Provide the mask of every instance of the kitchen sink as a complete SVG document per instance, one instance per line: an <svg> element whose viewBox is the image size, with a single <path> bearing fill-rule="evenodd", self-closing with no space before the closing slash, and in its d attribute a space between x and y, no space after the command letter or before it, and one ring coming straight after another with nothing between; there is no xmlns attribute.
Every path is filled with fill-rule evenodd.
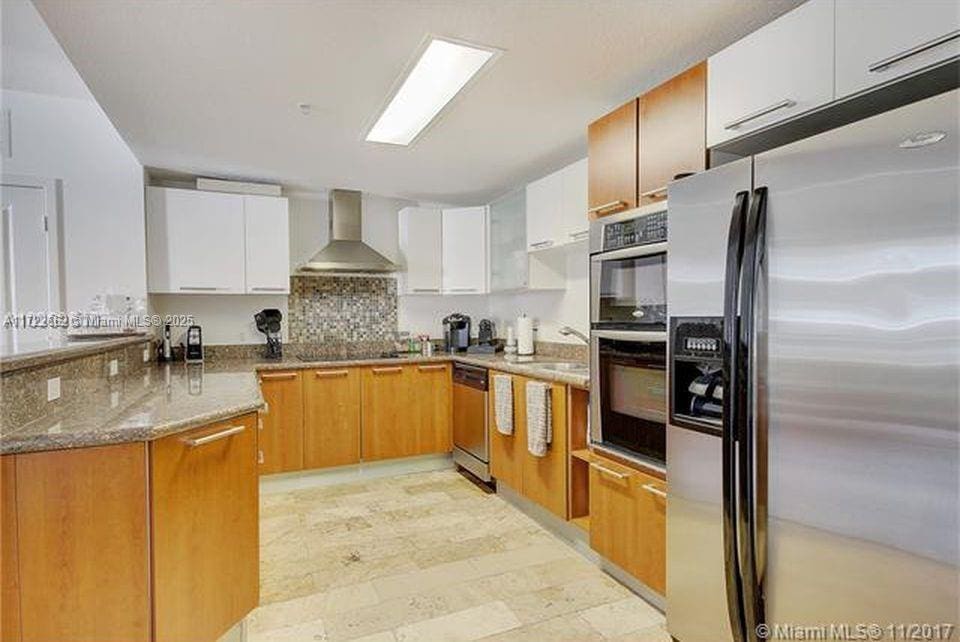
<svg viewBox="0 0 960 642"><path fill-rule="evenodd" d="M543 363L536 363L530 364L535 367L546 370L551 370L559 372L585 373L589 370L589 366L587 364L580 362L547 362Z"/></svg>

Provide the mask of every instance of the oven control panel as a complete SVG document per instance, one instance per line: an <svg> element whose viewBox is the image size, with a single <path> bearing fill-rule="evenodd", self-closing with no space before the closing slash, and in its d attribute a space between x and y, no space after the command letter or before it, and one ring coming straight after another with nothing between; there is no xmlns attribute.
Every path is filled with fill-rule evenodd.
<svg viewBox="0 0 960 642"><path fill-rule="evenodd" d="M603 231L603 250L613 250L660 242L667 240L667 211L661 211L632 219L606 224Z"/></svg>

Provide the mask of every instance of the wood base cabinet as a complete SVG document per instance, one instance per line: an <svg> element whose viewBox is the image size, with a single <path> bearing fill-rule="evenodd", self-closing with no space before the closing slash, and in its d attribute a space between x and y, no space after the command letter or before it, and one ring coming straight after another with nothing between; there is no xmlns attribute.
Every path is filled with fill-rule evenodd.
<svg viewBox="0 0 960 642"><path fill-rule="evenodd" d="M308 469L354 464L360 462L361 392L361 371L354 368L304 370L303 375L304 407L303 448L303 468Z"/></svg>
<svg viewBox="0 0 960 642"><path fill-rule="evenodd" d="M610 460L595 457L590 466L590 545L598 553L635 577L653 590L663 595L665 591L665 532L666 484L663 480Z"/></svg>
<svg viewBox="0 0 960 642"><path fill-rule="evenodd" d="M147 641L151 640L146 447L144 442L69 450L42 452L3 457L3 640L21 640L25 642L86 642L97 640ZM19 604L19 619L10 611Z"/></svg>
<svg viewBox="0 0 960 642"><path fill-rule="evenodd" d="M452 389L451 366L447 364L418 364L415 368L413 383L416 403L417 454L447 453L452 451Z"/></svg>
<svg viewBox="0 0 960 642"><path fill-rule="evenodd" d="M264 372L260 374L262 396L267 404L267 411L262 417L262 427L259 434L260 464L260 474L269 474L301 470L304 466L304 411L302 373L298 370Z"/></svg>
<svg viewBox="0 0 960 642"><path fill-rule="evenodd" d="M411 456L417 452L417 417L413 366L398 366L376 366L364 368L362 372L362 458L368 461Z"/></svg>
<svg viewBox="0 0 960 642"><path fill-rule="evenodd" d="M512 380L514 416L514 430L512 435L504 435L497 430L495 424L495 394L492 380L494 375L501 374L491 372L491 392L488 399L489 406L491 451L490 462L492 476L563 519L567 520L567 443L566 386L559 384L551 384L552 424L553 440L546 456L538 457L529 453L527 445L526 384L533 379L517 375L508 375Z"/></svg>
<svg viewBox="0 0 960 642"><path fill-rule="evenodd" d="M152 557L154 573L154 642L213 642L256 607L259 601L259 530L256 416L251 414L181 434L173 435L150 443L151 473L150 495L153 513L151 523Z"/></svg>

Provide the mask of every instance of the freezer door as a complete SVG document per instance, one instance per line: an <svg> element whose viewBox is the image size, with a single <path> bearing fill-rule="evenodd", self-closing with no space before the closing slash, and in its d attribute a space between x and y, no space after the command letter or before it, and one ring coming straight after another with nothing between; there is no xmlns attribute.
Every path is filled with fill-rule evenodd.
<svg viewBox="0 0 960 642"><path fill-rule="evenodd" d="M757 340L757 440L768 443L768 460L758 462L758 510L767 512L766 532L758 532L759 552L767 625L956 623L958 619L958 532L960 315L958 258L960 98L955 90L755 157L755 187L768 187L765 273L761 273ZM894 629L884 629L884 639L894 639Z"/></svg>
<svg viewBox="0 0 960 642"><path fill-rule="evenodd" d="M728 642L732 639L724 559L722 496L722 439L718 436L669 424L667 432L667 466L670 484L667 506L667 625L670 635L681 642ZM749 191L751 186L751 159L744 159L671 184L668 197L669 206L668 231L670 249L668 259L668 313L672 316L719 317L723 315L724 280L729 228L738 193Z"/></svg>

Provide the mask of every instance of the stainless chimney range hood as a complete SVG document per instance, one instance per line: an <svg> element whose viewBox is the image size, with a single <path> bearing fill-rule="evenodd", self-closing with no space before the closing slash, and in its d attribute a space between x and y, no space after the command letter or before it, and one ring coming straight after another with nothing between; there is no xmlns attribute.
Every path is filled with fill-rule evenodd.
<svg viewBox="0 0 960 642"><path fill-rule="evenodd" d="M363 272L384 273L398 271L398 266L362 241L362 206L361 191L335 189L330 191L329 200L329 243L299 268L301 272Z"/></svg>

